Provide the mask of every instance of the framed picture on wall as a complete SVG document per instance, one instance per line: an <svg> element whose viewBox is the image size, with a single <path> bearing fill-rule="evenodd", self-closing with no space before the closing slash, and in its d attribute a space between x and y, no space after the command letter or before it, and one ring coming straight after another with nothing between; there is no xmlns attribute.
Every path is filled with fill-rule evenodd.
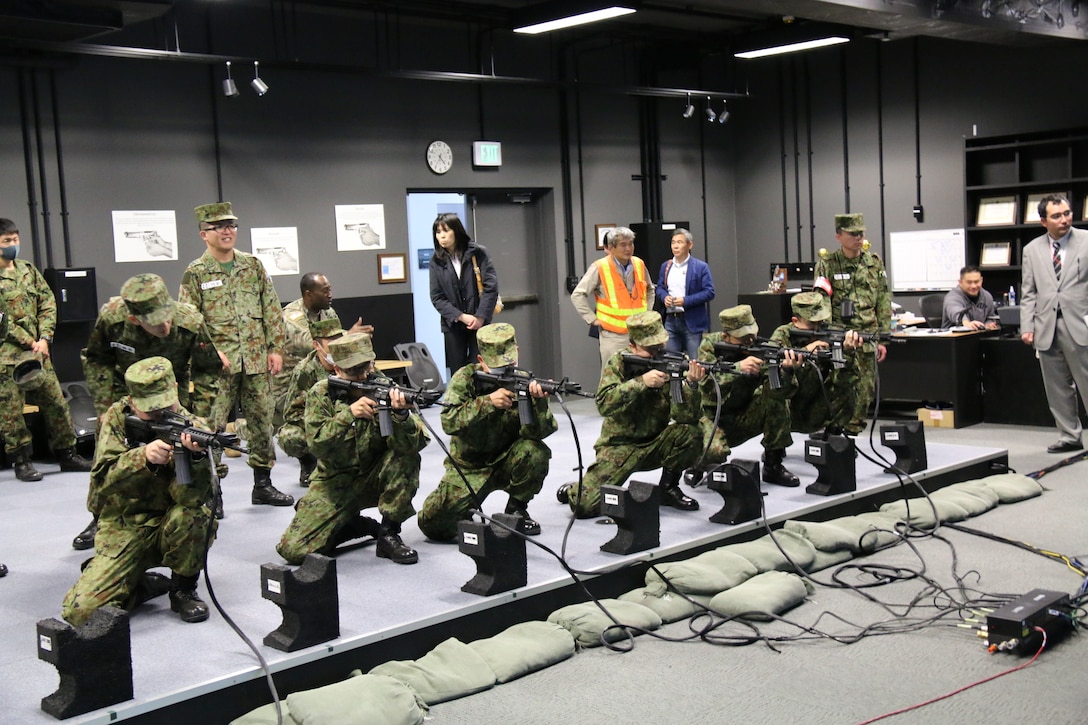
<svg viewBox="0 0 1088 725"><path fill-rule="evenodd" d="M1051 194L1059 194L1062 192L1047 192L1045 193L1029 194L1026 199L1024 214L1024 219L1023 223L1027 224L1040 222L1040 217L1038 211L1038 205L1043 198Z"/></svg>
<svg viewBox="0 0 1088 725"><path fill-rule="evenodd" d="M1017 219L1017 196L1001 196L999 197L989 197L981 198L979 202L976 225L981 226L1008 225L1015 224Z"/></svg>
<svg viewBox="0 0 1088 725"><path fill-rule="evenodd" d="M617 225L613 223L607 224L595 224L596 250L604 250L606 247L606 240L609 232L617 227Z"/></svg>
<svg viewBox="0 0 1088 725"><path fill-rule="evenodd" d="M397 283L402 283L407 281L407 255L404 253L394 253L390 254L377 254L378 266L378 280L380 284Z"/></svg>
<svg viewBox="0 0 1088 725"><path fill-rule="evenodd" d="M1083 203L1082 210L1082 221L1088 221L1088 195L1086 195Z"/></svg>
<svg viewBox="0 0 1088 725"><path fill-rule="evenodd" d="M984 243L980 255L979 266L980 268L1008 266L1011 262L1011 242L1006 241L1004 242L992 242Z"/></svg>

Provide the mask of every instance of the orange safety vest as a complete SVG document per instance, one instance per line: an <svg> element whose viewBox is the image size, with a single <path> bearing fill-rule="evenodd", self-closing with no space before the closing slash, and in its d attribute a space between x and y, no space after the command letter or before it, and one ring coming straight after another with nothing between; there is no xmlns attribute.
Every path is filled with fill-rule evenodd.
<svg viewBox="0 0 1088 725"><path fill-rule="evenodd" d="M648 280L645 265L641 259L633 256L635 282L633 292L628 291L623 278L609 256L598 262L599 286L604 292L604 296L596 295L596 315L602 329L619 334L627 334L626 318L637 313L647 311L647 291Z"/></svg>

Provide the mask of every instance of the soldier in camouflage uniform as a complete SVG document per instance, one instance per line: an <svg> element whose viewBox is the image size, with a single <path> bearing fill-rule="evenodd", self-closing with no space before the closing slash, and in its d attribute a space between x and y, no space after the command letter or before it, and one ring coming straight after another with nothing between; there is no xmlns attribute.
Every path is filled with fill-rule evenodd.
<svg viewBox="0 0 1088 725"><path fill-rule="evenodd" d="M377 417L378 403L355 389L345 396L330 395L328 378L317 382L306 395L305 426L310 448L319 460L309 488L296 507L296 515L276 547L279 554L291 564L299 564L308 553L332 554L339 544L368 535L376 538L376 555L404 565L418 562L418 553L403 543L400 536L401 524L416 512L411 501L419 486L420 452L430 440L418 415L412 413L403 394L395 388L389 393L393 423L393 434L382 438ZM352 381L362 381L373 375L372 362L375 357L368 334L350 333L328 344L337 376ZM381 525L360 513L362 509L377 506L382 516Z"/></svg>
<svg viewBox="0 0 1088 725"><path fill-rule="evenodd" d="M190 305L174 303L162 278L154 274L140 274L128 279L122 287L120 296L111 297L101 308L87 345L82 352L85 375L100 422L111 405L126 394L124 372L136 361L160 355L170 360L179 388L179 402L185 409L209 408L227 360L216 352L199 311ZM73 549L82 550L93 547L99 511L97 492L92 484L88 497L88 509L95 518L73 541ZM189 389L190 376L201 379L193 388L210 396L204 405L195 406L191 403Z"/></svg>
<svg viewBox="0 0 1088 725"><path fill-rule="evenodd" d="M664 350L668 337L657 311L635 313L626 319L629 336L628 350L614 353L605 366L596 396L597 409L604 418L600 435L595 445L596 459L587 471L580 488L577 483L566 483L556 492L560 503L569 503L577 518L598 517L600 509L600 489L602 485L622 485L633 472L651 470L661 467L661 505L684 510L697 510L698 502L680 492L679 483L683 470L694 464L699 454L698 422L701 397L698 384L705 376L705 369L695 361L690 361L683 393L683 403L671 403L668 373L656 370L638 374L625 369L624 352L649 359Z"/></svg>
<svg viewBox="0 0 1088 725"><path fill-rule="evenodd" d="M891 325L891 299L886 272L882 261L868 250L868 241L864 240L865 225L863 214L836 214L834 219L836 238L842 248L830 253L822 249L814 271L816 279L815 288L830 298L833 326L865 332L889 332ZM852 386L856 393L853 410L845 428L847 434L856 435L863 431L867 423L869 407L875 393L876 366L887 354L886 345L866 341L862 348L862 353L852 357L853 364L839 371L844 386ZM846 312L853 314L844 315L844 303L848 303Z"/></svg>
<svg viewBox="0 0 1088 725"><path fill-rule="evenodd" d="M539 535L541 526L528 515L527 504L539 492L548 473L551 450L542 440L557 430L557 424L548 406L548 396L534 380L529 386L533 413L533 424L521 426L515 392L476 380L476 370L487 372L518 364L518 350L513 325L493 322L477 331L478 363L461 367L450 380L441 417L443 429L450 437L450 454L445 463L445 473L437 488L427 497L418 516L419 529L432 540L449 540L457 535L458 521L470 518L469 509L482 507L483 501L492 491L501 490L510 494L505 512L521 514L517 528L524 535Z"/></svg>
<svg viewBox="0 0 1088 725"><path fill-rule="evenodd" d="M224 428L235 400L239 400L248 425L249 465L253 469L254 483L251 498L253 504L287 506L294 503L294 498L277 490L272 484L270 475L275 459L272 423L274 408L269 378L282 368L281 351L284 345L283 321L277 293L262 264L255 256L235 250L237 220L228 201L198 206L195 210L201 236L207 247L204 255L189 264L183 276L179 301L194 305L202 314L215 346L230 362L211 410L197 409L197 414L207 418L217 431ZM203 403L207 396L198 391L198 403Z"/></svg>
<svg viewBox="0 0 1088 725"><path fill-rule="evenodd" d="M730 453L730 445L738 445L761 434L764 450L762 472L762 481L789 487L799 486L799 479L784 467L785 451L793 442L790 430L790 416L787 399L793 390L793 377L789 371L797 362L791 357L783 361L781 371L782 387L777 390L771 388L763 361L757 356L749 356L735 363L734 371L713 373L720 389L721 402L719 410L714 380L708 377L702 384L702 416L699 422L702 448L705 452L700 467L688 472L687 481L694 484L700 480L705 470L726 461ZM758 334L758 327L749 305L740 305L720 311L719 319L723 332L705 334L699 349L699 361L715 362L714 343L721 342L742 345L753 344ZM718 412L717 427L713 423Z"/></svg>
<svg viewBox="0 0 1088 725"><path fill-rule="evenodd" d="M9 322L9 318L6 312L6 306L2 297L0 297L0 340L6 338ZM4 564L0 563L0 579L8 574L8 567Z"/></svg>
<svg viewBox="0 0 1088 725"><path fill-rule="evenodd" d="M147 568L162 566L171 568L170 607L185 622L206 621L210 611L196 593L197 579L217 524L208 505L212 494L212 466L206 452L186 434L181 443L190 452L192 483L181 486L176 479L173 444L156 439L144 444L127 439L125 417L131 413L143 420L156 420L166 409L191 417L179 404L176 381L169 360L163 357L152 357L133 364L124 374L129 395L109 408L100 426L93 475L100 490L101 511L96 554L85 566L79 579L63 599L62 617L74 626L80 626L101 606L115 606L128 609L141 601L138 586ZM193 425L206 428L205 422L193 419Z"/></svg>
<svg viewBox="0 0 1088 725"><path fill-rule="evenodd" d="M23 481L41 481L42 475L32 464L32 437L24 421L23 406L28 403L39 407L50 435L50 443L62 471L91 471L91 463L76 453L76 440L69 409L50 359L50 347L57 319L57 310L54 294L39 271L28 261L18 259L19 231L14 221L0 218L0 291L9 321L7 332L0 341L0 429L9 459L13 461L16 478ZM17 365L34 359L41 364L41 371L25 389L16 384L12 374Z"/></svg>
<svg viewBox="0 0 1088 725"><path fill-rule="evenodd" d="M300 486L309 487L310 479L318 461L310 450L305 431L305 408L308 392L313 385L335 373L328 349L329 343L345 334L338 318L334 317L309 322L311 345L310 354L294 367L286 395L289 401L284 412L284 422L276 434L282 450L290 456L300 460Z"/></svg>
<svg viewBox="0 0 1088 725"><path fill-rule="evenodd" d="M794 389L789 401L791 425L792 430L810 434L826 431L839 432L848 423L853 411L854 385L849 376L839 376L829 361L820 361L818 370L812 363L793 367ZM814 291L795 294L791 300L793 315L791 322L778 327L772 334L770 340L784 347L800 347L791 340L790 330L819 330L831 317L830 303L823 294ZM862 343L856 331L848 331L843 346L846 359L854 357ZM828 341L817 339L803 345L803 349L813 352L829 346Z"/></svg>

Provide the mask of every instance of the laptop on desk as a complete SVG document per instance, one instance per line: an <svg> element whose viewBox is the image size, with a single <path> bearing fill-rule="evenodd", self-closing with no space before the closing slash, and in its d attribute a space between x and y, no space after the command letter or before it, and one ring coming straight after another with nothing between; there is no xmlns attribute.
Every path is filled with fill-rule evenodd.
<svg viewBox="0 0 1088 725"><path fill-rule="evenodd" d="M998 307L997 311L1000 323L1002 327L1020 327L1020 307L1018 306L1006 306Z"/></svg>

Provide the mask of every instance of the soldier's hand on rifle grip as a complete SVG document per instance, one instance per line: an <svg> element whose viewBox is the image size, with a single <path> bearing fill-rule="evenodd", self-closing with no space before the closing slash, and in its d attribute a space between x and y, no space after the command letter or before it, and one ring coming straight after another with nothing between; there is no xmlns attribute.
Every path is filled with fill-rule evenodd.
<svg viewBox="0 0 1088 725"><path fill-rule="evenodd" d="M192 452L200 452L205 449L196 441L192 437L190 433L181 433L181 445L188 450Z"/></svg>
<svg viewBox="0 0 1088 725"><path fill-rule="evenodd" d="M377 402L369 398L362 396L353 402L349 407L353 416L358 419L372 420L376 411L378 406Z"/></svg>
<svg viewBox="0 0 1088 725"><path fill-rule="evenodd" d="M743 374L752 375L758 374L762 368L763 362L759 357L749 356L736 364L736 369Z"/></svg>
<svg viewBox="0 0 1088 725"><path fill-rule="evenodd" d="M173 448L171 444L159 439L154 439L146 444L144 448L145 458L149 464L160 465L164 465L168 463L172 460Z"/></svg>
<svg viewBox="0 0 1088 725"><path fill-rule="evenodd" d="M528 390L530 395L534 398L542 398L547 397L548 393L544 391L536 380L534 380L529 383Z"/></svg>
<svg viewBox="0 0 1088 725"><path fill-rule="evenodd" d="M401 390L395 387L392 387L389 392L389 401L392 408L396 410L407 410L410 406L408 401Z"/></svg>
<svg viewBox="0 0 1088 725"><path fill-rule="evenodd" d="M848 330L845 334L843 344L843 348L850 351L857 350L862 346L863 342L861 338L855 330Z"/></svg>
<svg viewBox="0 0 1088 725"><path fill-rule="evenodd" d="M788 368L803 367L804 362L798 355L798 353L791 349L786 349L783 353L782 366Z"/></svg>
<svg viewBox="0 0 1088 725"><path fill-rule="evenodd" d="M689 360L688 369L686 376L687 381L694 384L699 382L706 376L706 369L696 360Z"/></svg>
<svg viewBox="0 0 1088 725"><path fill-rule="evenodd" d="M650 370L645 373L642 376L643 383L649 388L660 388L668 382L669 378L668 374L662 371L656 370Z"/></svg>
<svg viewBox="0 0 1088 725"><path fill-rule="evenodd" d="M515 393L504 388L498 388L489 395L488 397L494 407L500 410L506 410L512 408L516 399Z"/></svg>

